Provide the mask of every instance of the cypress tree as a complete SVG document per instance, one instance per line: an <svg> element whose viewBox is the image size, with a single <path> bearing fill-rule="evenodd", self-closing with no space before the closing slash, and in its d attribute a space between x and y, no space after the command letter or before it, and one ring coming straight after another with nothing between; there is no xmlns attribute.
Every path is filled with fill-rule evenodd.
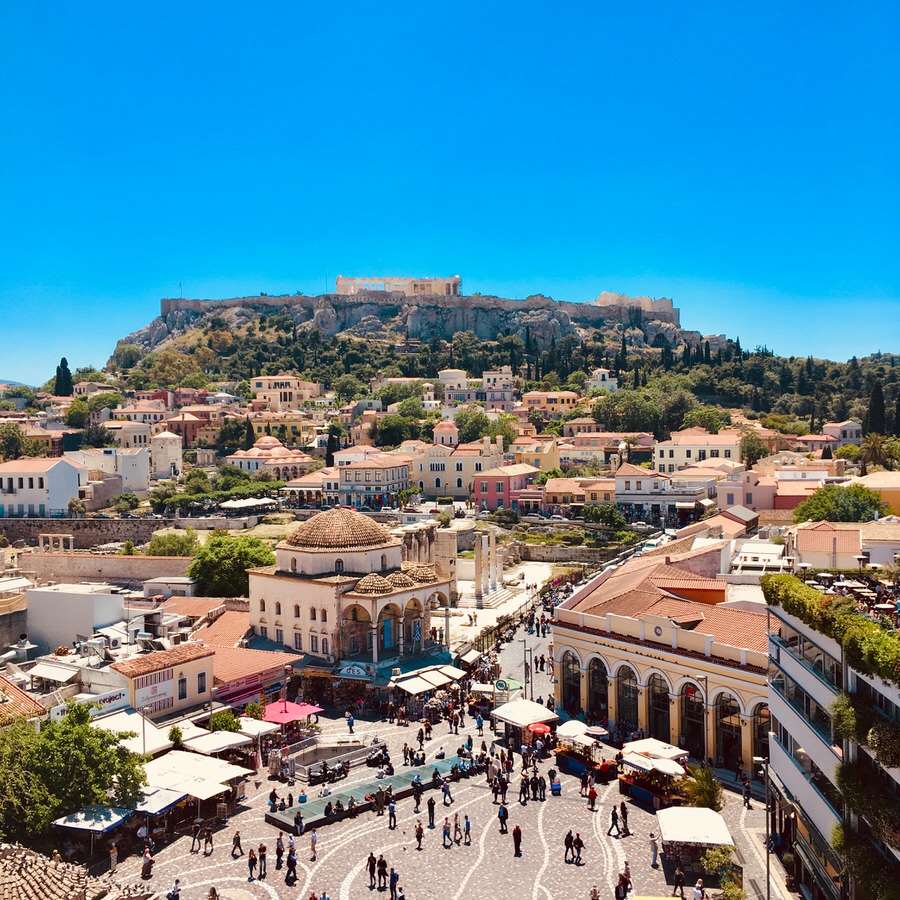
<svg viewBox="0 0 900 900"><path fill-rule="evenodd" d="M885 402L882 386L880 381L876 381L873 386L870 398L868 414L867 433L885 434L885 421L886 417Z"/></svg>
<svg viewBox="0 0 900 900"><path fill-rule="evenodd" d="M68 366L67 359L63 357L56 369L54 392L56 396L73 396L73 385L71 373Z"/></svg>
<svg viewBox="0 0 900 900"><path fill-rule="evenodd" d="M243 450L248 450L252 448L255 442L255 433L249 415L246 419L245 435L243 445Z"/></svg>

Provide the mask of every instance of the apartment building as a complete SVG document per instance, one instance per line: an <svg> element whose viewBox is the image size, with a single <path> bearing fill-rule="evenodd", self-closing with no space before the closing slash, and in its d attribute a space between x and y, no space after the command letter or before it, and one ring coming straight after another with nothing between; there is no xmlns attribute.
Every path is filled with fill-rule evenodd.
<svg viewBox="0 0 900 900"><path fill-rule="evenodd" d="M713 435L705 429L697 427L685 429L672 435L669 440L656 442L654 449L654 462L658 471L670 473L708 459L719 459L740 461L740 444L743 433L737 429L720 431Z"/></svg>

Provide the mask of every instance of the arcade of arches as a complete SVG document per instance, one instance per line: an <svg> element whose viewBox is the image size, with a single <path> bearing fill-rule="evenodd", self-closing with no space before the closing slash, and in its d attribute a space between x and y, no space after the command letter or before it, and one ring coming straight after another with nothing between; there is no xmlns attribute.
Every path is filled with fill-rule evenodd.
<svg viewBox="0 0 900 900"><path fill-rule="evenodd" d="M646 735L683 747L696 759L713 759L717 764L733 767L742 759L746 767L752 757L768 757L769 709L764 699L765 689L764 675L755 691L759 695L743 706L736 694L726 689L724 685L708 684L710 677L685 678L673 686L663 674L646 668L640 675L631 664L622 663L611 673L602 659L594 655L583 667L576 653L567 648L562 654L559 665L558 703L571 715L577 715L582 709L590 720L622 723L630 731L642 728ZM711 695L709 700L706 693L707 684Z"/></svg>

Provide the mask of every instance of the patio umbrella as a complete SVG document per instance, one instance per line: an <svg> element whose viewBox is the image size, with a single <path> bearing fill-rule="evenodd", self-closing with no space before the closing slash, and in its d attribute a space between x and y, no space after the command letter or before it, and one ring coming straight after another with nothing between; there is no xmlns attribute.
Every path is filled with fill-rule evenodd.
<svg viewBox="0 0 900 900"><path fill-rule="evenodd" d="M311 708L308 704L299 704L282 699L267 704L264 713L263 720L269 722L280 724L290 723L304 718L309 714L308 709Z"/></svg>
<svg viewBox="0 0 900 900"><path fill-rule="evenodd" d="M881 603L874 606L875 609L881 611L888 611L892 612L896 610L895 604L891 603Z"/></svg>
<svg viewBox="0 0 900 900"><path fill-rule="evenodd" d="M583 733L590 737L600 739L607 737L609 733L607 729L605 729L600 726L589 726Z"/></svg>
<svg viewBox="0 0 900 900"><path fill-rule="evenodd" d="M322 712L324 709L315 705L303 702L298 705L303 715L307 717Z"/></svg>
<svg viewBox="0 0 900 900"><path fill-rule="evenodd" d="M550 733L551 729L546 723L539 722L528 725L526 729L535 734L545 734Z"/></svg>

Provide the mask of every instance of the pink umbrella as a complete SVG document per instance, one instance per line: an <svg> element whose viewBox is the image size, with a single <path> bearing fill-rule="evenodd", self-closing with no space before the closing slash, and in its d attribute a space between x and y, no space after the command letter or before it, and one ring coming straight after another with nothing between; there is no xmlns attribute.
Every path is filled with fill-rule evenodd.
<svg viewBox="0 0 900 900"><path fill-rule="evenodd" d="M537 734L546 734L550 732L551 728L544 723L538 722L537 723L533 723L527 726L527 729L531 732Z"/></svg>
<svg viewBox="0 0 900 900"><path fill-rule="evenodd" d="M284 724L304 719L309 716L322 711L322 708L306 703L295 703L283 699L267 704L263 718L264 721L280 724Z"/></svg>

